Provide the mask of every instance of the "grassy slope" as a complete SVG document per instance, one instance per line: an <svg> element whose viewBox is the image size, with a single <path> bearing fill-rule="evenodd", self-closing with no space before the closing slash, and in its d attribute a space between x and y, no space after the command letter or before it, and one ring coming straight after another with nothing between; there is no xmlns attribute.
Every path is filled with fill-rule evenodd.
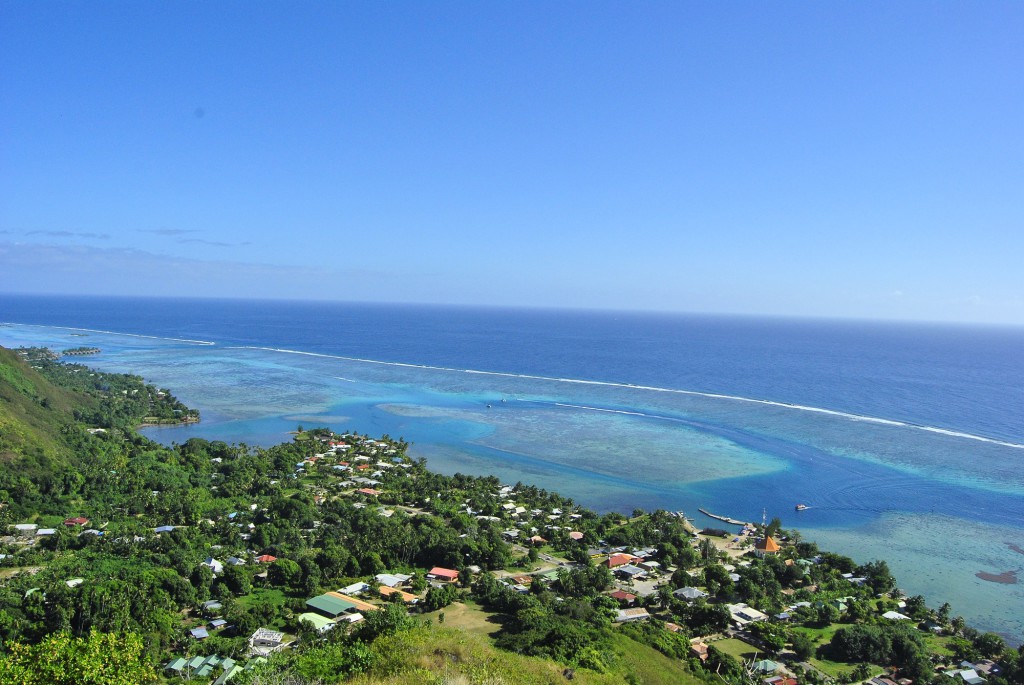
<svg viewBox="0 0 1024 685"><path fill-rule="evenodd" d="M373 649L384 658L371 672L352 681L357 685L408 685L428 683L455 685L541 685L570 682L563 675L564 667L545 659L524 656L497 650L485 636L457 628L435 626L419 629L378 640ZM617 636L615 645L620 660L611 673L601 674L581 669L576 671L572 682L582 685L623 685L627 674L633 674L637 682L653 685L698 685L703 682L691 675L682 662L667 657L624 636Z"/></svg>
<svg viewBox="0 0 1024 685"><path fill-rule="evenodd" d="M18 354L5 348L0 348L0 463L13 463L29 456L44 460L65 458L67 454L58 437L63 426L72 421L73 408L86 401L69 392L54 386L25 362Z"/></svg>
<svg viewBox="0 0 1024 685"><path fill-rule="evenodd" d="M702 683L699 679L691 675L681 663L662 654L623 635L617 635L615 648L620 660L616 674L616 682L622 683L626 673L633 673L641 683ZM423 614L422 618L434 623L440 613L445 613L444 629L453 629L486 639L491 637L501 629L500 615L485 611L473 602L453 604L440 611ZM580 670L573 682L596 683L606 682L606 676ZM520 660L526 658L499 652ZM552 662L540 661L546 665ZM549 682L542 679L536 682Z"/></svg>

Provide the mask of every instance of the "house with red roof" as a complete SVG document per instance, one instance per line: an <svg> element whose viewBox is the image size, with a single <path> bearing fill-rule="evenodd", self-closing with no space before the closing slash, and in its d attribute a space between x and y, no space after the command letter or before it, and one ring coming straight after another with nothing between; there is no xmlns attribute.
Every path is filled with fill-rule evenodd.
<svg viewBox="0 0 1024 685"><path fill-rule="evenodd" d="M277 557L269 554L264 554L256 557L255 561L258 563L271 563L277 560Z"/></svg>
<svg viewBox="0 0 1024 685"><path fill-rule="evenodd" d="M606 561L608 568L615 568L632 563L637 558L632 555L624 553L613 553Z"/></svg>
<svg viewBox="0 0 1024 685"><path fill-rule="evenodd" d="M459 571L438 567L434 567L427 573L426 577L429 579L438 580L444 582L453 582L457 580L459 575Z"/></svg>
<svg viewBox="0 0 1024 685"><path fill-rule="evenodd" d="M89 523L89 519L82 517L72 517L64 520L63 524L70 527L77 526L84 526Z"/></svg>
<svg viewBox="0 0 1024 685"><path fill-rule="evenodd" d="M617 589L607 594L612 598L627 606L632 605L637 598L637 596L619 589Z"/></svg>

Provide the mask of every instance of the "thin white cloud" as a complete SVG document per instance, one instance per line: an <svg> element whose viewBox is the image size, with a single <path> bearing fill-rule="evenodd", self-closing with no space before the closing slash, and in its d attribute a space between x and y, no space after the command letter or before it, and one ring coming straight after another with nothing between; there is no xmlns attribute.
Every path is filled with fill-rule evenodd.
<svg viewBox="0 0 1024 685"><path fill-rule="evenodd" d="M156 234L157 235L174 237L198 232L198 229L186 229L164 228L157 229L138 229L139 232Z"/></svg>
<svg viewBox="0 0 1024 685"><path fill-rule="evenodd" d="M110 238L110 234L89 232L83 232L63 230L33 230L24 234L31 236L37 235L51 237L73 237L86 238L101 239L105 240Z"/></svg>
<svg viewBox="0 0 1024 685"><path fill-rule="evenodd" d="M183 244L197 244L220 247L238 247L251 245L251 242L247 241L235 243L224 242L220 241L215 241L197 238L179 239L177 242Z"/></svg>
<svg viewBox="0 0 1024 685"><path fill-rule="evenodd" d="M341 299L352 296L348 289L352 283L386 282L387 276L381 272L363 271L358 274L329 267L278 265L221 260L206 260L166 256L131 248L104 248L80 245L52 245L0 242L0 291L15 292L104 294L132 293L142 295L285 298Z"/></svg>

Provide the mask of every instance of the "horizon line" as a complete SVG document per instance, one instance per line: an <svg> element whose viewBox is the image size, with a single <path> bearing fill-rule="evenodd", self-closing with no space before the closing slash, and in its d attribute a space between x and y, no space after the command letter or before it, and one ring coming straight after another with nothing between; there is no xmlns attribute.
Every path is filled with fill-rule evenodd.
<svg viewBox="0 0 1024 685"><path fill-rule="evenodd" d="M726 311L705 311L640 307L629 309L610 307L575 305L513 304L496 304L453 302L433 302L409 300L354 300L311 297L307 298L262 296L258 297L211 295L157 295L73 293L13 292L0 291L0 298L32 298L101 299L265 303L322 304L460 309L465 310L496 310L517 311L598 313L622 315L656 315L686 317L731 318L806 321L827 321L843 323L866 323L888 325L909 325L1012 329L1019 330L1024 329L1024 322L955 320L951 319L912 319L850 315L802 314L772 312Z"/></svg>

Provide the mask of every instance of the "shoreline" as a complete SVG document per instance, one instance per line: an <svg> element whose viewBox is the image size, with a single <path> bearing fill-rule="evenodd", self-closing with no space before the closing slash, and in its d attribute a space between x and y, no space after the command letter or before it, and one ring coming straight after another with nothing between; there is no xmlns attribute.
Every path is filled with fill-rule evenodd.
<svg viewBox="0 0 1024 685"><path fill-rule="evenodd" d="M186 419L163 422L145 422L137 425L135 429L148 428L171 428L187 426L201 423L201 418L195 419Z"/></svg>
<svg viewBox="0 0 1024 685"><path fill-rule="evenodd" d="M1015 600L1017 596L1016 589L1020 587L1019 583L1015 586L1008 583L1001 583L998 590L992 585L992 581L980 582L975 577L975 572L979 570L976 566L968 571L958 567L956 571L959 578L964 587L968 586L968 581L975 586L986 586L991 589L987 592L988 597L992 597L998 595L1000 597L1007 597L1010 590L1015 591L1011 598ZM695 485L692 493L686 493L690 501L681 500L673 502L668 501L667 493L668 489L667 487L656 496L658 500L657 505L672 509L686 508L691 511L694 505L693 500L700 498L707 502L708 500L703 497L701 493L697 493L696 490L699 486ZM886 554L884 550L868 550L866 543L862 545L856 545L852 548L846 545L841 546L837 545L831 545L831 547L845 554L849 554L861 560L868 560L872 558L882 557ZM956 607L962 611L976 604L974 596L981 596L981 592L978 591L971 594L965 595L945 593L943 597L950 600ZM859 523L854 526L849 526L845 524L838 524L834 529L829 526L828 533L843 531L851 532L855 537L866 539L869 535L864 531L868 529ZM181 427L188 427L197 421L178 421L180 422L168 423L155 422L141 424L138 428L156 428L163 429ZM349 418L339 424L367 425L367 417L362 415L362 412L357 411ZM919 592L931 597L933 592L927 589L929 583L934 582L935 578L933 577L924 585L911 583L911 592L915 594ZM727 510L732 506L727 499L724 504L719 498L710 500L709 505L711 508L707 513L714 510L715 507L720 507L718 511ZM1013 568L1014 564L1013 562L1008 563L1004 560L997 560L989 565L989 568ZM600 499L605 493L605 491L611 489L605 487L606 483L602 480L593 490ZM838 513L830 514L830 518L835 517L844 522L849 517L846 513L850 509L838 509ZM910 568L911 569L900 571L899 576L909 582L915 575L914 569ZM525 472L517 477L533 482L537 482L537 475L532 472ZM793 516L791 505L783 510L789 515L784 517L784 527L788 527L789 518ZM588 505L597 510L602 510L603 506L599 501L595 502L592 500L580 500L587 501ZM719 517L717 515L711 517L720 520L731 519L738 526L743 525L743 522L729 516ZM228 442L244 439L239 435L229 435L220 438ZM808 533L807 538L817 539L819 537L816 528L807 529ZM403 425L401 428L392 430L393 433L405 432L406 435L411 435L410 430ZM490 473L489 464L480 463L480 473ZM887 528L875 528L871 536L874 537L878 533L886 534ZM181 381L173 381L169 378L160 381L169 385L179 385ZM816 518L813 517L805 523L816 523L820 524L822 520L821 515ZM1017 553L1024 554L1019 546L1016 550L1007 543L1007 547ZM304 424L320 417L303 417ZM505 467L509 470L514 470L517 464L506 464ZM994 526L1003 527L1007 524L1001 522L991 523ZM973 521L988 526L991 522L981 521ZM915 512L923 516L927 516L929 512ZM279 417L274 417L275 419L288 417L286 413ZM588 489L586 482L580 489L584 490ZM627 501L625 497L617 498L621 502ZM390 429L390 426L384 426L382 432ZM905 512L911 517L916 513L914 512ZM828 513L828 508L823 508L821 512ZM426 441L428 445L430 440L429 433ZM649 501L645 496L643 505ZM512 480L516 480L516 476L509 476ZM744 501L749 501L750 497L744 497ZM940 512L940 514L951 515L947 512ZM621 509L628 506L625 504L619 507ZM451 443L446 443L446 447L452 446ZM890 513L889 512L880 512L879 516L885 513ZM174 432L165 434L171 436ZM104 360L104 367L108 360ZM1011 605L1018 605L1015 601ZM414 438L414 443L419 441ZM1000 538L1001 541L1008 538ZM754 494L749 491L748 495ZM945 587L942 584L938 587ZM203 429L198 429L200 433ZM944 579L939 578L940 582ZM435 461L431 459L432 464ZM335 422L331 422L333 426ZM402 400L405 398L398 398Z"/></svg>

